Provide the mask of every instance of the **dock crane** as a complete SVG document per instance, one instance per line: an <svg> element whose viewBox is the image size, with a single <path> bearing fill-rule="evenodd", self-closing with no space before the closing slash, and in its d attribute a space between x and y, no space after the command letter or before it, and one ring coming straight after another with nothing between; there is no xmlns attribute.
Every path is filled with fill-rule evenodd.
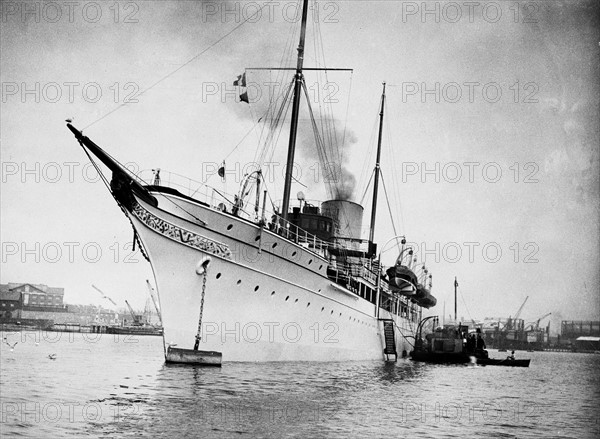
<svg viewBox="0 0 600 439"><path fill-rule="evenodd" d="M133 309L130 305L126 299L125 302L128 308L133 319L133 324L136 325L140 325L142 324L140 320L141 320L140 316L135 314L134 310Z"/></svg>
<svg viewBox="0 0 600 439"><path fill-rule="evenodd" d="M513 327L515 323L518 319L527 301L529 296L527 296L515 315L512 319L509 315L509 318L504 327L504 330L519 329Z"/></svg>
<svg viewBox="0 0 600 439"><path fill-rule="evenodd" d="M528 328L534 331L537 331L539 328L540 321L551 315L553 313L547 313L540 317L534 322L528 323L528 326L527 324L526 329Z"/></svg>
<svg viewBox="0 0 600 439"><path fill-rule="evenodd" d="M162 325L162 318L160 310L158 304L158 302L155 291L151 284L150 284L149 280L146 280L149 293L155 308L161 325Z"/></svg>
<svg viewBox="0 0 600 439"><path fill-rule="evenodd" d="M94 285L91 286L95 289L95 290L99 292L102 297L102 298L107 299L115 306L117 306L116 302L115 302L108 296L102 291L97 287Z"/></svg>

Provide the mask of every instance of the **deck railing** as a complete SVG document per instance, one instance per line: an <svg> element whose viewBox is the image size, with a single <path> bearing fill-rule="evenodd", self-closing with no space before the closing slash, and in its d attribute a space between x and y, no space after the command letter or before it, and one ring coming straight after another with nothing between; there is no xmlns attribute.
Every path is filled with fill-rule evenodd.
<svg viewBox="0 0 600 439"><path fill-rule="evenodd" d="M225 193L205 184L176 173L161 170L159 180L152 170L142 170L137 176L145 185L158 185L168 187L177 190L184 195L206 204L215 209L228 212L258 224L261 220L262 207L257 208L255 203L249 202L242 205L236 202L238 196ZM284 219L271 211L265 210L265 226L271 231L324 257L326 249L330 246L329 242L325 241Z"/></svg>

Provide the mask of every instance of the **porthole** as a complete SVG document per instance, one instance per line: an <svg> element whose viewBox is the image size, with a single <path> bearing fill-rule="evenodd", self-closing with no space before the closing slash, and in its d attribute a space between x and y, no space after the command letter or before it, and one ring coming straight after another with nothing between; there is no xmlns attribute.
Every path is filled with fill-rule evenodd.
<svg viewBox="0 0 600 439"><path fill-rule="evenodd" d="M275 295L275 291L272 291L271 294L271 296L274 296Z"/></svg>
<svg viewBox="0 0 600 439"><path fill-rule="evenodd" d="M342 315L342 313L339 313L340 318Z"/></svg>
<svg viewBox="0 0 600 439"><path fill-rule="evenodd" d="M334 311L332 309L330 313L332 315Z"/></svg>
<svg viewBox="0 0 600 439"><path fill-rule="evenodd" d="M219 279L221 277L221 273L217 273L216 278L217 279Z"/></svg>
<svg viewBox="0 0 600 439"><path fill-rule="evenodd" d="M272 247L273 249L277 247L278 244L276 242L272 244Z"/></svg>
<svg viewBox="0 0 600 439"><path fill-rule="evenodd" d="M256 286L255 286L254 290L255 292L258 291L259 287L258 285Z"/></svg>
<svg viewBox="0 0 600 439"><path fill-rule="evenodd" d="M297 303L298 301L298 299L295 299L294 303Z"/></svg>
<svg viewBox="0 0 600 439"><path fill-rule="evenodd" d="M309 301L307 304L307 307L309 307L311 303Z"/></svg>
<svg viewBox="0 0 600 439"><path fill-rule="evenodd" d="M326 308L322 307L321 311L325 311L323 310Z"/></svg>
<svg viewBox="0 0 600 439"><path fill-rule="evenodd" d="M320 289L318 291L320 294L322 290Z"/></svg>
<svg viewBox="0 0 600 439"><path fill-rule="evenodd" d="M237 285L240 285L242 283L241 279L237 281Z"/></svg>
<svg viewBox="0 0 600 439"><path fill-rule="evenodd" d="M311 258L308 262L308 265L311 265L312 264L312 260Z"/></svg>
<svg viewBox="0 0 600 439"><path fill-rule="evenodd" d="M323 267L322 263L319 267L319 269L320 271Z"/></svg>
<svg viewBox="0 0 600 439"><path fill-rule="evenodd" d="M261 237L260 238L260 234L259 236L255 237L255 241L259 241Z"/></svg>
<svg viewBox="0 0 600 439"><path fill-rule="evenodd" d="M289 297L290 296L286 296L285 301L288 301Z"/></svg>
<svg viewBox="0 0 600 439"><path fill-rule="evenodd" d="M298 252L294 251L291 256L294 257L295 257L297 253Z"/></svg>
<svg viewBox="0 0 600 439"><path fill-rule="evenodd" d="M233 227L232 223L231 225L230 223L227 227L227 230L231 230Z"/></svg>

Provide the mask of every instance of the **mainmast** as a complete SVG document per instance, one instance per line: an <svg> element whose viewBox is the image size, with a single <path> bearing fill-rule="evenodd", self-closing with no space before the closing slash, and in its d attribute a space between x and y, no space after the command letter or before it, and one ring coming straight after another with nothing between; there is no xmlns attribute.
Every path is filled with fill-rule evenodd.
<svg viewBox="0 0 600 439"><path fill-rule="evenodd" d="M376 160L373 193L370 228L369 239L370 242L373 242L374 238L375 224L376 216L376 212L378 193L378 185L380 173L380 162L381 150L383 127L384 106L385 102L385 87L386 85L384 81L383 86L383 91L381 99L380 121L379 126L378 143Z"/></svg>
<svg viewBox="0 0 600 439"><path fill-rule="evenodd" d="M286 166L283 200L281 216L287 221L289 207L293 167L297 134L299 111L301 90L303 79L303 73L302 73L304 57L304 51L308 4L308 0L304 0L303 4L300 39L298 49L298 57L295 78L294 93L292 109L292 115L287 159Z"/></svg>

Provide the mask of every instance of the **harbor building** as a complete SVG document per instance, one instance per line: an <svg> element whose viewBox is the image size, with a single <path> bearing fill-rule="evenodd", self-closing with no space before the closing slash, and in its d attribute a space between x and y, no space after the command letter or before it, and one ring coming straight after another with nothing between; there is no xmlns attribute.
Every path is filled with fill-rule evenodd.
<svg viewBox="0 0 600 439"><path fill-rule="evenodd" d="M0 322L5 323L32 324L43 327L50 325L55 322L69 321L68 307L64 303L64 288L60 287L50 287L44 284L22 283L9 283L7 284L0 284Z"/></svg>
<svg viewBox="0 0 600 439"><path fill-rule="evenodd" d="M582 336L600 337L600 321L561 321L561 338L568 340L574 340Z"/></svg>
<svg viewBox="0 0 600 439"><path fill-rule="evenodd" d="M600 321L561 321L561 332L559 342L560 346L567 346L578 351L593 351L600 350Z"/></svg>
<svg viewBox="0 0 600 439"><path fill-rule="evenodd" d="M20 283L9 283L7 284L0 284L0 307L2 317L10 318L13 317L19 317L28 318L23 315L23 311L42 312L67 312L67 308L64 304L64 288L60 287L50 287L44 284Z"/></svg>

